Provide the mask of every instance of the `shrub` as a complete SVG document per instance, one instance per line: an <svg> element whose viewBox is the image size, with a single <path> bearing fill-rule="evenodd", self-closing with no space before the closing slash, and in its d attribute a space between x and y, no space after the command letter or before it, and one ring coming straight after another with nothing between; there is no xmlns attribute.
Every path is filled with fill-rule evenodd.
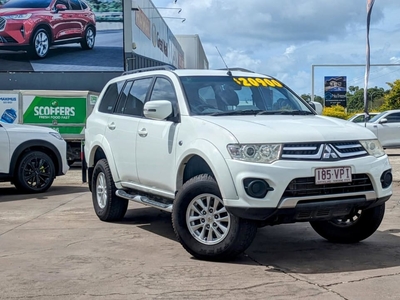
<svg viewBox="0 0 400 300"><path fill-rule="evenodd" d="M322 114L322 115L327 116L334 117L342 119L348 119L349 115L345 110L345 108L340 105L336 105L334 106L328 107L324 107Z"/></svg>

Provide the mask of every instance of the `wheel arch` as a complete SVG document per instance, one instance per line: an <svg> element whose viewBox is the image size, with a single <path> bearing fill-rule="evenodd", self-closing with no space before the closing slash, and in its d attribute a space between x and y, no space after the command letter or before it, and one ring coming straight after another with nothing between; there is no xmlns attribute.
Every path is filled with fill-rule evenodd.
<svg viewBox="0 0 400 300"><path fill-rule="evenodd" d="M34 36L37 30L41 28L45 29L48 33L49 37L49 44L51 45L53 43L53 39L54 39L50 25L46 23L40 23L36 25L32 31L29 44L32 45Z"/></svg>
<svg viewBox="0 0 400 300"><path fill-rule="evenodd" d="M186 150L178 161L177 167L176 186L176 191L178 191L186 181L195 176L201 174L208 174L216 180L223 198L235 199L239 197L231 174L225 159L218 149L214 145L207 141L203 140L199 140L191 145L190 149Z"/></svg>
<svg viewBox="0 0 400 300"><path fill-rule="evenodd" d="M95 37L97 33L96 26L94 23L88 23L86 26L84 33L85 31L86 33L86 30L90 27L92 27L94 30Z"/></svg>
<svg viewBox="0 0 400 300"><path fill-rule="evenodd" d="M11 177L14 177L17 167L21 157L25 152L32 151L40 151L47 154L53 161L55 169L56 176L62 175L62 157L57 148L52 144L46 141L42 140L31 140L23 143L18 146L14 151L11 158L10 165L10 173Z"/></svg>
<svg viewBox="0 0 400 300"><path fill-rule="evenodd" d="M119 180L119 176L112 153L111 149L109 145L106 141L107 140L103 139L102 144L96 143L92 145L91 146L89 154L87 157L87 165L89 169L93 170L97 162L103 158L107 160L110 170L114 180L114 182L118 182Z"/></svg>

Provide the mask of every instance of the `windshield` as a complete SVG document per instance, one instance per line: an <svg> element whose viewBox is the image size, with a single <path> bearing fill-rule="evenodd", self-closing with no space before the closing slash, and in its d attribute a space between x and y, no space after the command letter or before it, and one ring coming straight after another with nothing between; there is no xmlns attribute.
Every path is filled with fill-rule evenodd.
<svg viewBox="0 0 400 300"><path fill-rule="evenodd" d="M51 2L51 0L10 0L10 1L4 4L1 8L45 8L49 6Z"/></svg>
<svg viewBox="0 0 400 300"><path fill-rule="evenodd" d="M183 76L181 81L186 94L188 104L192 115L211 115L215 116L222 115L271 114L290 114L297 115L314 114L304 101L294 94L281 83L274 79L252 77L210 76Z"/></svg>

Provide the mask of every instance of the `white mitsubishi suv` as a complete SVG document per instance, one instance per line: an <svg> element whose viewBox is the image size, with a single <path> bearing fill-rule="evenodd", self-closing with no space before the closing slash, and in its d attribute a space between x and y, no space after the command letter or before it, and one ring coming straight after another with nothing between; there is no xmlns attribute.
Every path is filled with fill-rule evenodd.
<svg viewBox="0 0 400 300"><path fill-rule="evenodd" d="M385 204L392 194L392 173L388 158L372 131L351 122L317 115L313 108L277 79L245 70L187 70L161 66L154 68L131 71L111 80L104 88L92 113L87 120L85 150L89 179L95 213L102 221L115 221L124 218L130 200L172 213L172 224L177 237L185 249L197 258L211 260L229 260L241 253L251 244L258 227L295 222L309 222L318 234L330 241L342 243L355 243L367 238L377 230L384 216Z"/></svg>

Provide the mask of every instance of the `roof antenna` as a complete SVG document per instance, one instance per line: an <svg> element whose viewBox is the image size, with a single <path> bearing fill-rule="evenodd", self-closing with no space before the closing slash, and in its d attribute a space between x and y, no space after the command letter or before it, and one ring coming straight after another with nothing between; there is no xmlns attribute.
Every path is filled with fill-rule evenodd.
<svg viewBox="0 0 400 300"><path fill-rule="evenodd" d="M218 48L216 47L218 46L215 46L222 60L225 65L227 70L228 70L227 74L228 76L232 76L232 74L229 68L223 58L223 57L220 52Z"/></svg>

